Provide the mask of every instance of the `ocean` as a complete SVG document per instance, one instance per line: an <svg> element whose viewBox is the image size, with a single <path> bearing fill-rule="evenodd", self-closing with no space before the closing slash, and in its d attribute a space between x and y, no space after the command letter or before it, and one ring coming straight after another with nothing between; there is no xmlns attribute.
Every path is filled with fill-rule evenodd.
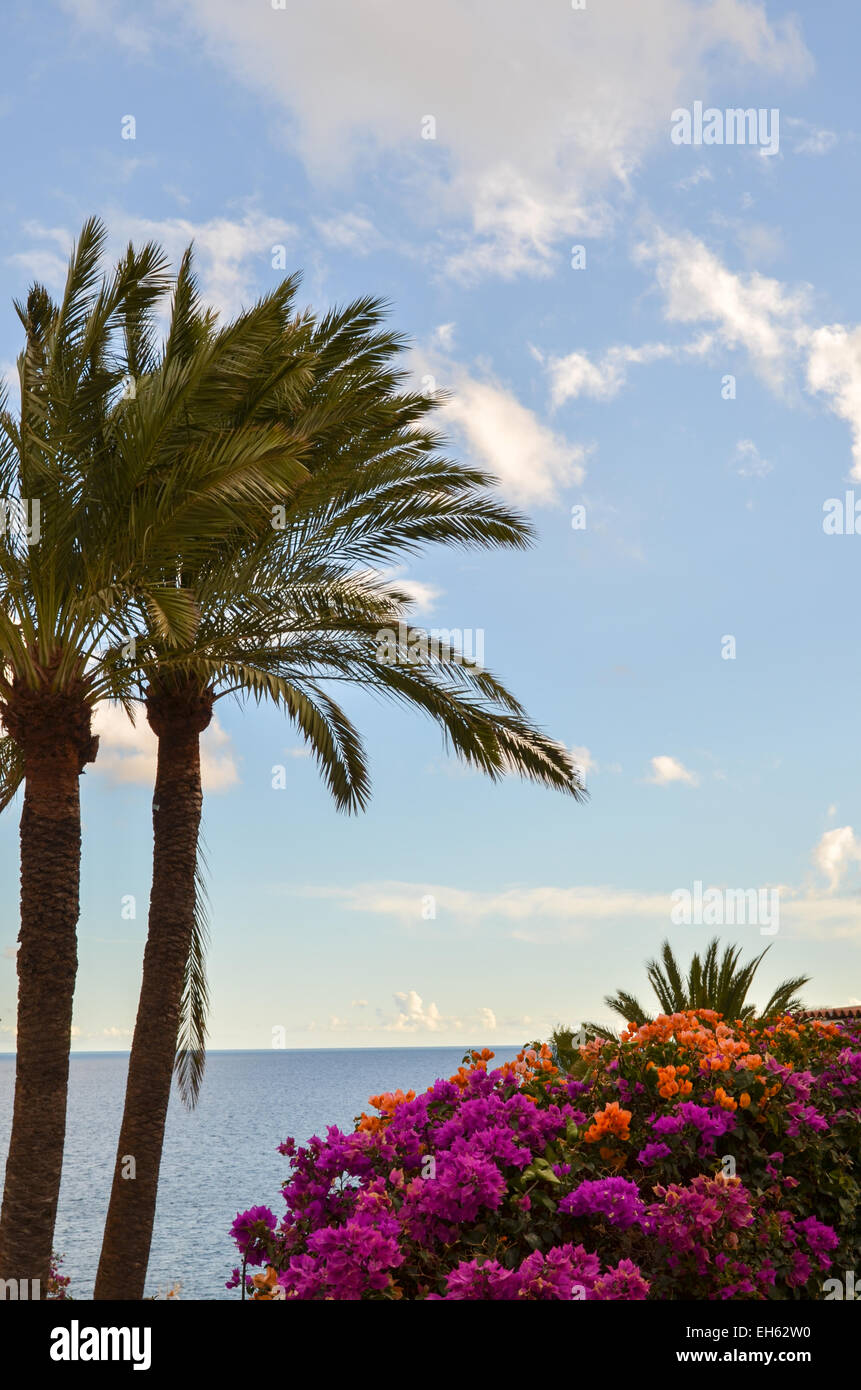
<svg viewBox="0 0 861 1390"><path fill-rule="evenodd" d="M256 1204L266 1204L280 1218L284 1209L280 1186L289 1175L289 1161L275 1151L288 1134L303 1143L332 1124L352 1128L354 1117L367 1108L370 1095L399 1088L420 1090L457 1069L464 1051L462 1047L209 1052L200 1102L193 1112L186 1111L174 1089L170 1105L146 1295L157 1296L179 1282L179 1298L213 1300L239 1297L224 1286L238 1258L227 1233L236 1213ZM127 1065L127 1053L74 1053L71 1060L65 1160L54 1247L66 1257L61 1271L71 1277L70 1296L84 1300L92 1297L121 1116ZM0 1054L0 1183L5 1162L14 1092L14 1055ZM499 1062L515 1057L518 1046L496 1048Z"/></svg>

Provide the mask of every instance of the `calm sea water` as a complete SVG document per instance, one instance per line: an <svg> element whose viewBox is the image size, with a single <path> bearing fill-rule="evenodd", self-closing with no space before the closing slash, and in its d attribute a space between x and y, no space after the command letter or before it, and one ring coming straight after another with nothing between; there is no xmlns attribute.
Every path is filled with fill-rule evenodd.
<svg viewBox="0 0 861 1390"><path fill-rule="evenodd" d="M450 1075L461 1061L463 1048L402 1048L209 1053L200 1105L189 1114L174 1093L169 1111L153 1243L146 1294L154 1295L180 1280L182 1299L221 1299L238 1297L223 1286L237 1260L227 1232L236 1213L260 1202L282 1215L281 1185L289 1172L288 1162L275 1148L289 1134L302 1143L331 1124L352 1128L353 1118L366 1108L369 1095L392 1089L424 1089L440 1076ZM63 1270L73 1279L70 1291L75 1298L92 1298L123 1103L128 1054L77 1054L71 1060L66 1150L54 1247L66 1255ZM5 1164L14 1088L14 1056L0 1054L0 1181ZM514 1058L518 1048L496 1048L498 1061Z"/></svg>

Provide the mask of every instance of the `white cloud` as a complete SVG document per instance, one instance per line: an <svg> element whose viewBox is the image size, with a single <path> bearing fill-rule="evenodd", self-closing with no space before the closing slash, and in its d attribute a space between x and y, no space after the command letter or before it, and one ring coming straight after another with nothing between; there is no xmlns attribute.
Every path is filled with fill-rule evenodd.
<svg viewBox="0 0 861 1390"><path fill-rule="evenodd" d="M585 785L590 773L598 770L598 765L588 748L584 746L572 746L569 751L583 783Z"/></svg>
<svg viewBox="0 0 861 1390"><path fill-rule="evenodd" d="M345 212L327 219L315 219L315 225L324 242L334 250L351 252L361 255L368 254L384 245L384 241L368 218L353 212Z"/></svg>
<svg viewBox="0 0 861 1390"><path fill-rule="evenodd" d="M733 460L737 473L743 477L763 477L773 470L773 465L761 456L757 446L751 439L741 439L737 443Z"/></svg>
<svg viewBox="0 0 861 1390"><path fill-rule="evenodd" d="M835 132L823 129L814 131L797 145L795 147L795 153L804 153L818 156L828 153L836 145L838 138Z"/></svg>
<svg viewBox="0 0 861 1390"><path fill-rule="evenodd" d="M258 298L262 283L270 281L272 249L296 240L294 225L250 207L238 218L218 217L197 223L187 218L148 219L118 210L107 211L105 219L109 232L108 258L117 257L130 240L139 245L152 239L163 246L175 268L188 244L194 242L195 264L204 300L229 318ZM63 283L75 233L30 222L22 230L38 244L7 258L55 289ZM50 240L63 249L62 257L39 244Z"/></svg>
<svg viewBox="0 0 861 1390"><path fill-rule="evenodd" d="M669 321L710 324L718 343L728 350L745 349L755 370L771 388L782 395L803 385L809 393L826 396L830 410L849 425L852 438L852 479L861 480L861 326L827 325L816 328L810 323L812 296L809 285L790 287L758 273L740 274L730 271L704 243L691 235L674 237L657 230L636 248L635 259L642 263L653 263L656 280L665 297L665 316ZM611 373L607 384L616 385Z"/></svg>
<svg viewBox="0 0 861 1390"><path fill-rule="evenodd" d="M663 786L678 782L693 786L698 785L698 776L687 769L680 761L673 757L666 755L659 755L651 759L652 774L647 780L654 784Z"/></svg>
<svg viewBox="0 0 861 1390"><path fill-rule="evenodd" d="M652 932L664 932L672 926L673 892L646 891L602 885L512 887L493 891L469 890L446 884L381 881L338 888L317 885L285 889L289 894L338 902L345 910L389 918L411 928L419 918L422 895L433 894L437 905L437 924L462 930L466 926L479 930L485 925L497 938L504 924L511 939L531 944L557 944L564 941L586 942L611 923L622 928L635 923ZM830 885L824 893L805 885L774 884L765 881L746 885L744 889L775 889L780 895L780 932L795 938L861 941L861 909L855 892L840 897ZM403 1019L397 1025L398 1032L420 1026L425 1017L442 1028L451 1022L432 1005L426 1011L419 996L414 993L396 996ZM855 862L860 846L857 841L821 852L827 875L840 881L848 862ZM738 885L703 882L703 889L730 887L737 891Z"/></svg>
<svg viewBox="0 0 861 1390"><path fill-rule="evenodd" d="M119 705L102 703L96 706L93 718L93 731L101 740L94 771L108 776L113 783L138 783L154 787L156 769L157 741L145 718L143 711L139 711L134 726ZM201 776L204 793L212 793L225 790L240 781L230 738L214 716L211 724L201 737Z"/></svg>
<svg viewBox="0 0 861 1390"><path fill-rule="evenodd" d="M99 33L110 38L139 55L146 55L151 49L151 35L143 24L129 20L129 8L120 0L60 0L61 7L76 19L78 23L85 31Z"/></svg>
<svg viewBox="0 0 861 1390"><path fill-rule="evenodd" d="M656 281L665 296L665 316L669 321L685 323L705 322L713 327L722 346L728 349L745 348L757 372L778 392L786 388L790 363L797 353L805 334L805 317L810 305L810 287L803 286L790 290L776 280L755 272L742 275L731 272L703 242L691 235L671 236L658 229L635 249L636 261L653 264Z"/></svg>
<svg viewBox="0 0 861 1390"><path fill-rule="evenodd" d="M376 1024L352 1025L355 1031L374 1031L379 1027L388 1032L409 1033L426 1032L439 1034L454 1031L461 1032L464 1027L464 1019L470 1020L470 1025L487 1032L496 1030L498 1026L496 1014L491 1008L485 1006L459 1017L455 1015L443 1015L433 1001L426 1005L415 989L396 993L393 997L398 1011L395 1017L386 1019L382 1011L377 1009L378 1020Z"/></svg>
<svg viewBox="0 0 861 1390"><path fill-rule="evenodd" d="M819 328L810 334L807 364L807 386L813 392L829 396L831 410L849 425L852 438L853 465L851 475L853 479L861 480L861 326L851 329L838 324Z"/></svg>
<svg viewBox="0 0 861 1390"><path fill-rule="evenodd" d="M338 901L348 910L399 919L406 924L420 919L423 898L429 894L436 899L437 913L474 924L490 920L502 920L517 925L539 918L577 924L590 920L631 919L668 920L672 904L670 893L641 893L604 886L574 886L567 888L540 886L532 888L511 887L490 892L457 888L450 885L383 881L359 884L345 888L307 886L297 891L303 896Z"/></svg>
<svg viewBox="0 0 861 1390"><path fill-rule="evenodd" d="M428 615L436 606L445 591L432 583L406 576L404 566L378 570L378 577L386 583L406 594L414 606L413 616Z"/></svg>
<svg viewBox="0 0 861 1390"><path fill-rule="evenodd" d="M8 391L19 391L19 383L17 362L10 359L0 359L0 379Z"/></svg>
<svg viewBox="0 0 861 1390"><path fill-rule="evenodd" d="M445 1026L436 1004L432 1002L426 1007L417 992L412 989L405 993L395 993L394 998L399 1011L395 1021L385 1026L390 1031L438 1031Z"/></svg>
<svg viewBox="0 0 861 1390"><path fill-rule="evenodd" d="M662 343L651 343L640 346L618 345L611 347L595 362L582 352L573 352L561 358L551 358L546 367L550 378L552 404L557 407L569 399L584 396L603 401L612 400L627 382L628 368L633 365L646 365L659 360L704 355L711 345L711 339L706 335L690 344L678 347Z"/></svg>
<svg viewBox="0 0 861 1390"><path fill-rule="evenodd" d="M6 259L8 263L20 269L27 278L28 283L34 280L44 284L48 289L56 291L62 288L65 281L69 260L45 248L33 247L28 250L11 254Z"/></svg>
<svg viewBox="0 0 861 1390"><path fill-rule="evenodd" d="M550 268L561 242L596 234L613 223L608 197L627 197L632 176L651 150L666 145L670 113L681 95L720 66L734 78L742 71L804 77L812 66L793 19L769 21L763 5L742 0L715 0L704 6L691 0L618 0L579 13L564 4L541 7L541 16L520 0L495 0L491 22L484 6L438 0L429 16L416 2L381 6L378 0L327 0L277 11L257 0L190 0L181 14L202 32L207 50L258 91L272 94L285 110L284 135L316 181L353 183L384 165L391 181L399 179L418 223L454 224L462 241L449 257L449 270L456 275L540 273ZM424 117L436 120L435 139L420 138Z"/></svg>
<svg viewBox="0 0 861 1390"><path fill-rule="evenodd" d="M439 325L434 329L433 336L433 340L436 345L446 351L448 351L454 346L454 334L456 326L455 322L451 322Z"/></svg>
<svg viewBox="0 0 861 1390"><path fill-rule="evenodd" d="M784 119L786 125L797 131L801 138L793 145L793 152L815 156L820 156L828 153L835 147L839 140L838 134L830 129L818 127L805 120L798 118L789 117Z"/></svg>
<svg viewBox="0 0 861 1390"><path fill-rule="evenodd" d="M709 182L713 181L714 175L707 165L700 165L692 174L676 182L675 187L681 191L686 191L702 182Z"/></svg>
<svg viewBox="0 0 861 1390"><path fill-rule="evenodd" d="M853 863L861 863L861 842L857 839L851 826L845 826L825 832L815 849L813 855L815 865L829 881L829 891L835 892Z"/></svg>
<svg viewBox="0 0 861 1390"><path fill-rule="evenodd" d="M155 220L113 212L106 217L112 240L124 244L131 240L137 243L152 239L163 245L175 266L188 244L194 242L195 260L204 299L228 317L251 305L260 293L261 282L271 279L272 247L295 241L296 227L282 219L249 207L241 218L215 217L201 223L182 218Z"/></svg>
<svg viewBox="0 0 861 1390"><path fill-rule="evenodd" d="M589 450L584 445L571 443L544 424L505 387L490 376L478 378L456 364L448 364L446 388L452 395L441 406L439 413L443 424L452 427L476 462L497 477L503 494L519 505L549 505L557 501L559 489L582 483Z"/></svg>
<svg viewBox="0 0 861 1390"><path fill-rule="evenodd" d="M556 247L566 234L580 238L592 238L609 234L611 227L610 211L602 206L587 207L575 193L560 195L540 188L532 178L520 174L505 163L480 175L474 187L472 211L473 236L468 238L463 249L447 257L446 270L454 279L469 283L482 277L495 275L510 280L521 274L548 274L557 267Z"/></svg>

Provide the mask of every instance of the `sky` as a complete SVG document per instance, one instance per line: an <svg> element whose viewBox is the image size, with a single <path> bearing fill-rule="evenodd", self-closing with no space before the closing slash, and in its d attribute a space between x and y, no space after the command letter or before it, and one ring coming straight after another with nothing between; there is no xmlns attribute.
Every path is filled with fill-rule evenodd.
<svg viewBox="0 0 861 1390"><path fill-rule="evenodd" d="M397 576L416 593L415 622L467 632L538 723L574 752L591 796L586 804L510 779L496 786L447 757L435 725L351 691L344 701L367 743L375 795L359 818L337 813L300 738L277 711L222 702L202 745L212 934L210 1044L216 1048L512 1044L543 1036L558 1022L611 1021L603 996L622 987L650 1001L644 966L666 937L684 960L716 934L750 956L768 948L752 997L761 1004L785 976L810 974L805 1003L831 1006L861 999L861 743L857 740L861 650L852 614L861 557L861 182L856 60L861 12L847 0L807 6L700 0L314 0L61 0L34 7L10 2L4 10L4 175L0 207L0 368L10 376L22 341L12 304L35 278L58 290L74 235L91 213L106 219L113 250L154 236L177 259L193 240L205 297L228 317L294 269L303 272L301 299L319 310L369 292L390 301L392 325L410 335L415 382L448 393L438 419L458 457L487 468L539 532L532 550L491 556L427 549ZM152 735L111 708L98 713L101 754L82 780L84 842L74 1047L83 1050L128 1048L139 989L151 861ZM18 800L0 819L0 1050L14 1044Z"/></svg>

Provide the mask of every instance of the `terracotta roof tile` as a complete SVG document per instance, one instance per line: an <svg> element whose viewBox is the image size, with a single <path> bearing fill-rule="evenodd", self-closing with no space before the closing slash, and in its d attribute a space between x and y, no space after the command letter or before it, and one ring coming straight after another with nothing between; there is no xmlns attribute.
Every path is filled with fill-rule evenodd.
<svg viewBox="0 0 861 1390"><path fill-rule="evenodd" d="M861 1005L845 1005L843 1006L825 1007L814 1009L801 1010L799 1017L806 1020L832 1020L861 1018Z"/></svg>

